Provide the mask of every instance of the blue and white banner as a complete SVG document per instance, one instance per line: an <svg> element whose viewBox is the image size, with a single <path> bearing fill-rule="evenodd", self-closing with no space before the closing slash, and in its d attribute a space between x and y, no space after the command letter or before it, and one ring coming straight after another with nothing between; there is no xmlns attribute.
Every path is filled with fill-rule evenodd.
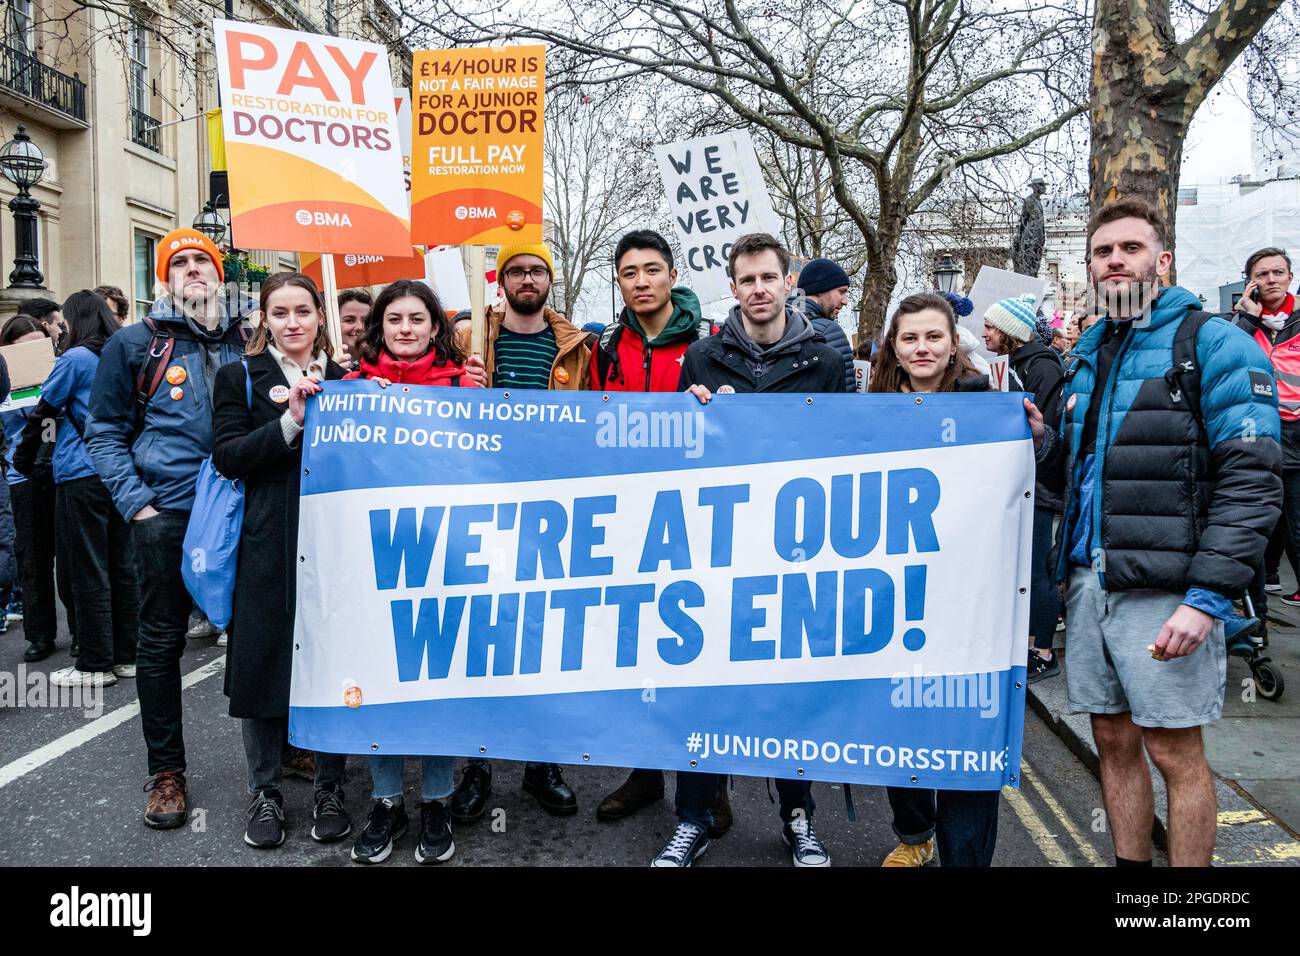
<svg viewBox="0 0 1300 956"><path fill-rule="evenodd" d="M309 409L304 446L290 735L298 746L330 752L463 755L959 789L994 789L1018 780L1023 719L1034 462L1020 394L719 396L705 407L686 394L612 395L431 388L331 382Z"/></svg>

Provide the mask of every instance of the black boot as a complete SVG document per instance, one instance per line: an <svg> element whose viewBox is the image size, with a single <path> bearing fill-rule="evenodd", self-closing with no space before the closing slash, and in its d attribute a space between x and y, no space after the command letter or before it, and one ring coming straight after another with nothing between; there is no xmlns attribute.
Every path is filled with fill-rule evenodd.
<svg viewBox="0 0 1300 956"><path fill-rule="evenodd" d="M473 823L481 818L486 810L486 805L491 792L491 765L481 761L472 761L467 763L463 771L460 783L448 801L448 809L452 820L459 824Z"/></svg>
<svg viewBox="0 0 1300 956"><path fill-rule="evenodd" d="M523 789L535 796L544 810L556 815L569 815L577 812L576 797L572 790L563 780L559 765L550 763L527 763L523 779Z"/></svg>

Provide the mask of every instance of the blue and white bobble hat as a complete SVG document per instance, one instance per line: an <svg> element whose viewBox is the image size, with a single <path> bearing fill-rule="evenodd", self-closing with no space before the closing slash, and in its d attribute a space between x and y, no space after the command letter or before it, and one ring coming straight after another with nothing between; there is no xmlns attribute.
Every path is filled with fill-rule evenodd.
<svg viewBox="0 0 1300 956"><path fill-rule="evenodd" d="M1017 297L1007 298L997 301L985 311L984 321L1019 342L1027 342L1034 336L1037 311L1037 301L1035 296L1027 293Z"/></svg>

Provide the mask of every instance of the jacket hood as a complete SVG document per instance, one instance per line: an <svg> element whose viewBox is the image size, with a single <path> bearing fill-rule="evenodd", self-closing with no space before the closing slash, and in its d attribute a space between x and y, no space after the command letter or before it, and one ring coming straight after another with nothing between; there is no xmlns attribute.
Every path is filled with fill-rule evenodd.
<svg viewBox="0 0 1300 956"><path fill-rule="evenodd" d="M210 337L217 336L216 332L210 333L200 325L192 321L175 302L171 296L167 295L155 301L148 314L148 318L157 324L164 325L174 325L193 329L197 334ZM243 319L257 309L257 303L250 298L241 296L233 301L224 297L219 299L223 312L223 317L218 329L223 333L234 323Z"/></svg>
<svg viewBox="0 0 1300 956"><path fill-rule="evenodd" d="M1055 361L1060 364L1061 360L1054 350L1047 346L1043 345L1041 341L1036 338L1032 338L1010 353L1011 362L1018 364L1031 360L1046 358Z"/></svg>
<svg viewBox="0 0 1300 956"><path fill-rule="evenodd" d="M697 296L689 287L674 287L670 293L674 308L668 323L656 338L649 342L650 346L661 347L682 341L696 339L699 334L699 325L702 319L702 308ZM644 340L645 335L637 318L626 306L620 314L620 322Z"/></svg>
<svg viewBox="0 0 1300 956"><path fill-rule="evenodd" d="M1200 308L1200 300L1186 289L1176 286L1170 286L1161 291L1152 307L1150 316L1139 329L1144 332L1157 329L1172 322L1180 321L1191 308ZM1104 317L1085 332L1081 336L1072 354L1091 361L1104 336L1107 322L1112 321L1108 317Z"/></svg>
<svg viewBox="0 0 1300 956"><path fill-rule="evenodd" d="M785 354L796 352L805 341L819 337L812 324L799 309L787 303L786 310L786 329L781 339L771 346L763 347L754 342L745 329L738 304L733 306L720 333L723 343L739 349L752 359L765 362Z"/></svg>

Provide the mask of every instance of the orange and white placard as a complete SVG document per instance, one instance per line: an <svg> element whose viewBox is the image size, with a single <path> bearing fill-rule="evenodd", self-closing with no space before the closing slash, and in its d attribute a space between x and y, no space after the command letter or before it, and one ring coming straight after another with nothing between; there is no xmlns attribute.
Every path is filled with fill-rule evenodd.
<svg viewBox="0 0 1300 956"><path fill-rule="evenodd" d="M382 45L232 21L213 20L230 186L233 237L241 248L410 256L409 210L394 95L387 53Z"/></svg>
<svg viewBox="0 0 1300 956"><path fill-rule="evenodd" d="M533 244L542 242L543 136L545 49L542 45L416 51L411 99L414 119L411 193L413 242L435 245Z"/></svg>

